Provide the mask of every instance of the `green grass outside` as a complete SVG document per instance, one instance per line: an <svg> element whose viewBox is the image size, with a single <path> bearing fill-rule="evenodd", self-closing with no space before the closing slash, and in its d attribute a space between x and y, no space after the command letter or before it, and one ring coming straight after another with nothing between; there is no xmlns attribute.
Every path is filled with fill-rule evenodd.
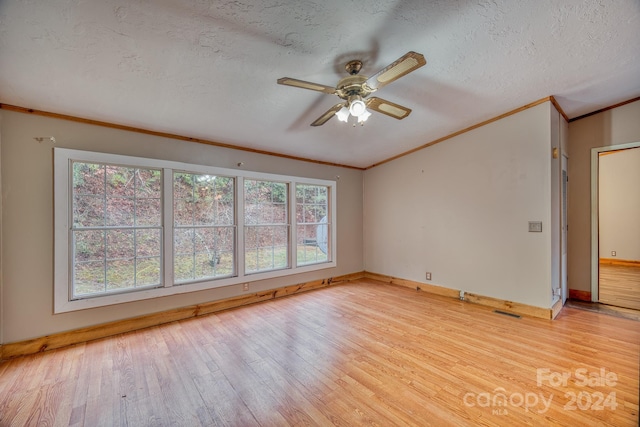
<svg viewBox="0 0 640 427"><path fill-rule="evenodd" d="M75 266L74 291L74 296L84 296L160 285L161 272L159 256L158 258L139 259L136 267L134 259L128 260L108 261L105 286L105 274L103 262L93 262L79 263ZM197 280L204 280L219 277L228 277L233 275L234 262L232 253L220 254L219 264L206 253L196 254L195 261L193 255L176 255L176 261L174 265L174 277L176 283L184 283ZM282 247L247 250L245 254L245 272L254 273L262 271L287 268L287 247ZM318 247L306 245L297 245L297 258L298 266L327 262L328 258Z"/></svg>

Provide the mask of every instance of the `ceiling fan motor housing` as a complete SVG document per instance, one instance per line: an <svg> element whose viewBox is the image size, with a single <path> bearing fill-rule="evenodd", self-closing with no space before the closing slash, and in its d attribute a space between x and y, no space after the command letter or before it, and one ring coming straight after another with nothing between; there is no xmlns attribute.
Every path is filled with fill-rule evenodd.
<svg viewBox="0 0 640 427"><path fill-rule="evenodd" d="M340 80L336 90L336 94L341 98L347 100L351 96L358 95L364 98L369 95L373 92L365 83L368 77L361 75L351 75Z"/></svg>

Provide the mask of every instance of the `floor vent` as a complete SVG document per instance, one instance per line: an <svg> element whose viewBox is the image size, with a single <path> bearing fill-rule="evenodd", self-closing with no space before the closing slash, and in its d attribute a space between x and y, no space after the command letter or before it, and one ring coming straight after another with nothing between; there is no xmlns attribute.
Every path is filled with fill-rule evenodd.
<svg viewBox="0 0 640 427"><path fill-rule="evenodd" d="M521 318L521 316L516 314L511 313L499 310L494 310L494 313L500 314L516 318Z"/></svg>

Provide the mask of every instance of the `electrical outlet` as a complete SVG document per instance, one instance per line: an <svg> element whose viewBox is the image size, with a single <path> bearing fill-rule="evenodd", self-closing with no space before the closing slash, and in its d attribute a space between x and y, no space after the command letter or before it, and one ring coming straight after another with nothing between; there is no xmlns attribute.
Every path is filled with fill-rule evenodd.
<svg viewBox="0 0 640 427"><path fill-rule="evenodd" d="M242 287L242 290L245 291L249 291L249 283L244 283Z"/></svg>
<svg viewBox="0 0 640 427"><path fill-rule="evenodd" d="M426 275L426 280L432 280L432 274L429 272L427 272Z"/></svg>
<svg viewBox="0 0 640 427"><path fill-rule="evenodd" d="M616 256L616 251L611 251L611 256L615 256L614 257Z"/></svg>

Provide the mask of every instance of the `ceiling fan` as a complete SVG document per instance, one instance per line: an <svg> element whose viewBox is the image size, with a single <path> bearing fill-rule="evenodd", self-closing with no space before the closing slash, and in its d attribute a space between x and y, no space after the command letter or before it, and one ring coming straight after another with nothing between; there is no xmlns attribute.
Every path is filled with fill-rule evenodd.
<svg viewBox="0 0 640 427"><path fill-rule="evenodd" d="M342 121L347 122L350 115L355 116L358 122L363 124L371 114L367 108L387 115L397 119L402 119L410 115L411 109L377 97L368 97L373 93L384 86L425 65L426 61L422 54L410 51L386 67L369 77L359 74L362 67L362 62L358 60L349 61L345 67L349 75L341 79L335 88L324 85L286 77L278 79L276 83L336 95L344 101L332 107L312 123L311 126L318 126L322 125L335 115Z"/></svg>

